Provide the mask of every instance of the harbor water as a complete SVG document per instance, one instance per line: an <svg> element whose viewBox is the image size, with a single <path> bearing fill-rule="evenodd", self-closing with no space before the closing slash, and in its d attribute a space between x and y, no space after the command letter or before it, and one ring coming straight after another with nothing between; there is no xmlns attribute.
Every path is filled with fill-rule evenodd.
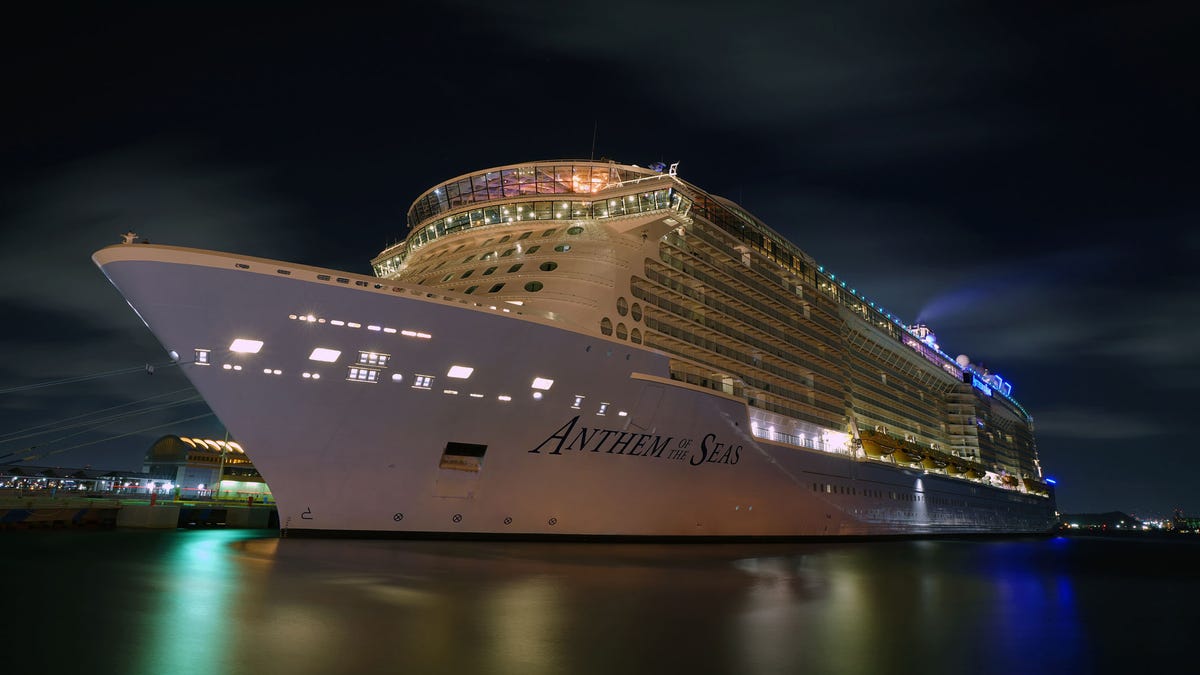
<svg viewBox="0 0 1200 675"><path fill-rule="evenodd" d="M272 531L198 529L162 531L20 531L0 535L6 672L73 673L509 673L513 674L760 673L1125 673L1193 661L1195 628L1200 624L1200 537L1144 538L1083 537L998 540L953 539L786 544L619 544L280 539Z"/></svg>

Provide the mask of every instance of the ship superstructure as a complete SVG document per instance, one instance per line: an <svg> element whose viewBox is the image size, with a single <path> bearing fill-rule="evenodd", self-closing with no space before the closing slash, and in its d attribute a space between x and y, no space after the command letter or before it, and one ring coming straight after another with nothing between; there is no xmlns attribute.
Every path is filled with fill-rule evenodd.
<svg viewBox="0 0 1200 675"><path fill-rule="evenodd" d="M1039 465L1031 417L1012 397L1010 384L964 358L945 355L927 326L907 326L736 204L705 192L668 169L586 161L549 161L507 166L461 176L422 193L408 213L410 234L372 260L376 278L223 254L132 244L102 249L95 259L169 350L194 356L186 371L223 421L248 446L281 505L281 523L296 529L427 533L613 536L766 536L1045 531L1054 521L1054 498ZM188 279L186 307L221 305L228 315L214 325L194 324L171 307L159 276ZM295 426L274 440L262 415L279 414L276 404L292 412ZM325 475L342 470L362 481L333 488L297 468ZM231 381L256 358L254 392ZM273 386L299 377L308 388Z"/></svg>

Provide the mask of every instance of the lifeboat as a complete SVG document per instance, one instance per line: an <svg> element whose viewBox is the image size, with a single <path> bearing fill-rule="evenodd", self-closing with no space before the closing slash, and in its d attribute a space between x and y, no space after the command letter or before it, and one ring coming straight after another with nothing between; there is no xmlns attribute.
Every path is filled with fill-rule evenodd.
<svg viewBox="0 0 1200 675"><path fill-rule="evenodd" d="M860 438L864 452L870 457L878 459L896 452L896 440L885 434L873 431L861 431Z"/></svg>
<svg viewBox="0 0 1200 675"><path fill-rule="evenodd" d="M900 463L917 463L923 461L923 455L917 450L908 445L904 447L897 447L893 457Z"/></svg>
<svg viewBox="0 0 1200 675"><path fill-rule="evenodd" d="M879 458L894 452L894 448L885 446L875 440L864 435L860 438L864 452L870 457Z"/></svg>
<svg viewBox="0 0 1200 675"><path fill-rule="evenodd" d="M925 469L936 470L944 469L948 467L948 463L944 459L930 455L926 455L922 460L922 465Z"/></svg>

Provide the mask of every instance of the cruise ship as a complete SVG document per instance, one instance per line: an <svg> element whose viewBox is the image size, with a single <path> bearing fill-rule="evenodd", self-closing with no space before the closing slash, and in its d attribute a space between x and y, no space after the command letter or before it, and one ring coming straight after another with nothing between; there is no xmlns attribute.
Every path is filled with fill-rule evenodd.
<svg viewBox="0 0 1200 675"><path fill-rule="evenodd" d="M928 326L903 323L747 211L680 178L676 166L566 160L516 164L465 174L420 194L408 212L408 235L373 258L373 276L227 253L137 242L136 234L93 254L94 261L175 360L227 429L249 452L276 497L284 534L437 537L728 539L1047 532L1056 520L1053 485L1040 466L1030 414L1013 398L1011 383L964 357L944 354Z"/></svg>

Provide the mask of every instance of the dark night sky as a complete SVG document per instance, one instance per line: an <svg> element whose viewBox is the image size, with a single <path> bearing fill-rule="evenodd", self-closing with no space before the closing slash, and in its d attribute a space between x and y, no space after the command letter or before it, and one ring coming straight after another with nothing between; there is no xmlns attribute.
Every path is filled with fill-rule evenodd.
<svg viewBox="0 0 1200 675"><path fill-rule="evenodd" d="M0 135L0 391L0 463L31 456L28 464L136 469L149 442L163 433L220 436L223 429L170 367L13 391L62 378L95 375L167 361L159 346L89 259L130 227L155 242L219 249L369 273L368 259L405 233L404 214L416 195L435 183L476 169L538 159L585 158L593 154L626 163L679 162L682 178L740 203L895 315L932 325L945 352L967 354L1014 382L1014 395L1035 417L1043 466L1058 479L1061 511L1127 510L1145 516L1200 510L1195 463L1200 320L1200 220L1195 163L1200 108L1196 72L1200 10L1185 3L838 2L834 3L710 2L502 3L465 0L400 9L312 8L286 2L249 10L237 3L93 3L84 9L46 7L39 16L8 14L0 30L4 66ZM103 428L77 427L71 417L110 408Z"/></svg>

